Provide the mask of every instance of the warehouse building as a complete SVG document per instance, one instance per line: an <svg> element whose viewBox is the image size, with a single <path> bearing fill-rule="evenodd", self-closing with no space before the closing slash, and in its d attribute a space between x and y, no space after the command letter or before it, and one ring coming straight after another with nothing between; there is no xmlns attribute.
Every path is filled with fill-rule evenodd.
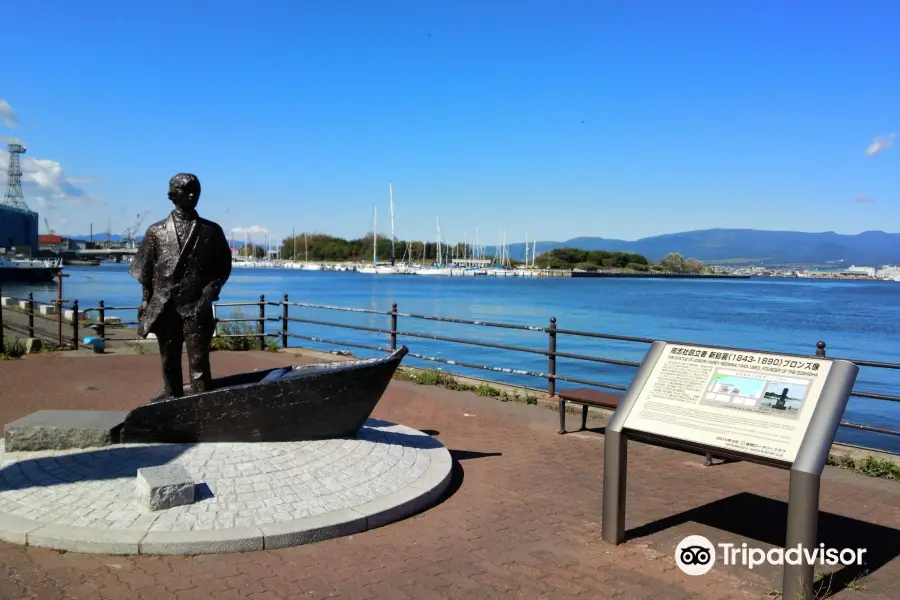
<svg viewBox="0 0 900 600"><path fill-rule="evenodd" d="M14 252L18 254L33 255L38 250L38 213L26 210L0 205L0 247L8 253Z"/></svg>

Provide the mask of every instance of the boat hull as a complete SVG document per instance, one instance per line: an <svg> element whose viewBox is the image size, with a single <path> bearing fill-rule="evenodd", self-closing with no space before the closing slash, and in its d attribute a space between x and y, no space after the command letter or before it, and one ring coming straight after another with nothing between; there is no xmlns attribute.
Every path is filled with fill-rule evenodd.
<svg viewBox="0 0 900 600"><path fill-rule="evenodd" d="M46 267L12 267L10 268L0 268L0 283L27 283L46 282L53 281L54 277L59 269Z"/></svg>
<svg viewBox="0 0 900 600"><path fill-rule="evenodd" d="M127 415L121 433L121 443L175 443L299 441L353 437L369 417L386 389L397 368L408 351L404 345L386 358L295 366L240 374L215 380L213 390L174 398L167 398L137 407Z"/></svg>

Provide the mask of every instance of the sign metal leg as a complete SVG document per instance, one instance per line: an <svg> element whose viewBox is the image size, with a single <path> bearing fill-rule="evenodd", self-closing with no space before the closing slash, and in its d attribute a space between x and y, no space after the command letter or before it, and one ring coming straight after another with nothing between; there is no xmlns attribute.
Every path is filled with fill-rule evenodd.
<svg viewBox="0 0 900 600"><path fill-rule="evenodd" d="M790 564L785 560L783 575L783 590L782 597L786 600L812 600L815 569L815 565L805 560L804 551L811 552L817 548L817 530L819 511L820 475L791 469L790 475L785 556L791 556L796 553L787 554L788 551L800 547L800 564Z"/></svg>
<svg viewBox="0 0 900 600"><path fill-rule="evenodd" d="M623 543L625 539L625 534L627 459L627 437L619 431L612 431L606 430L604 444L604 464L602 522L601 534L604 541L616 545Z"/></svg>

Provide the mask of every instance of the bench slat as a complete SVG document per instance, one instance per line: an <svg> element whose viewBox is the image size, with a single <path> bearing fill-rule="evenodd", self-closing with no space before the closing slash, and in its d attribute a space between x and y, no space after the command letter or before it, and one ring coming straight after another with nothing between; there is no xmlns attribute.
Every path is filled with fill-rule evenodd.
<svg viewBox="0 0 900 600"><path fill-rule="evenodd" d="M578 389L560 391L558 395L561 400L594 406L608 408L617 408L622 398L622 394L607 392L585 388L576 388Z"/></svg>

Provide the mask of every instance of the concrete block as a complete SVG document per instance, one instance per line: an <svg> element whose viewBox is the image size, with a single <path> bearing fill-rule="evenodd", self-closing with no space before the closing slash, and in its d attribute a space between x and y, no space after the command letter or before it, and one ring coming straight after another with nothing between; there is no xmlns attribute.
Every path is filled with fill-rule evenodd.
<svg viewBox="0 0 900 600"><path fill-rule="evenodd" d="M84 311L78 311L77 315L73 309L66 309L63 314L64 318L70 321L75 321L76 319L80 321L86 319L86 315Z"/></svg>
<svg viewBox="0 0 900 600"><path fill-rule="evenodd" d="M16 307L18 303L16 299L9 297L0 297L0 304L4 307Z"/></svg>
<svg viewBox="0 0 900 600"><path fill-rule="evenodd" d="M28 354L36 353L40 352L43 348L43 340L36 338L28 338L25 343L25 349Z"/></svg>
<svg viewBox="0 0 900 600"><path fill-rule="evenodd" d="M52 450L60 450L76 448L102 447L118 443L120 433L127 411L88 411L66 410L43 410L28 415L15 421L6 424L4 428L4 442L6 452Z"/></svg>
<svg viewBox="0 0 900 600"><path fill-rule="evenodd" d="M49 316L57 314L57 307L52 305L42 305L37 309L41 315Z"/></svg>
<svg viewBox="0 0 900 600"><path fill-rule="evenodd" d="M190 474L180 464L170 464L154 467L137 469L136 486L139 501L142 507L155 511L193 503L196 495L196 486Z"/></svg>
<svg viewBox="0 0 900 600"><path fill-rule="evenodd" d="M105 316L104 319L104 323L113 324L120 324L122 323L122 319L120 317L114 316Z"/></svg>
<svg viewBox="0 0 900 600"><path fill-rule="evenodd" d="M25 311L29 310L29 302L27 301L18 301L18 306L21 310L25 310Z"/></svg>

